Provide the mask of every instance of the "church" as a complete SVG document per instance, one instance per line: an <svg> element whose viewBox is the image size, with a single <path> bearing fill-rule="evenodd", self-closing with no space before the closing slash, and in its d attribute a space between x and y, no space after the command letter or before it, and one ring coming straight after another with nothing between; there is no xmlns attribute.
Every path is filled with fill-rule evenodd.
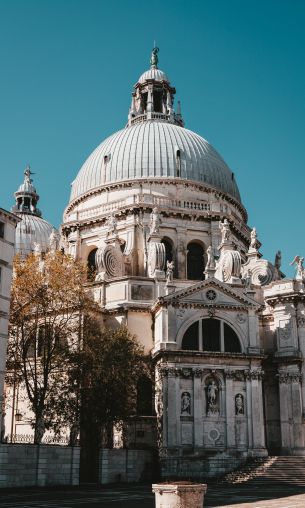
<svg viewBox="0 0 305 508"><path fill-rule="evenodd" d="M305 332L305 274L302 257L295 256L295 279L287 279L281 270L281 252L277 252L273 261L263 259L256 229L247 225L247 211L243 205L235 176L220 155L204 138L185 127L180 104L175 102L176 90L158 64L158 48L153 48L150 68L139 77L133 88L126 126L103 141L86 160L72 183L70 200L64 212L60 233L60 248L88 265L88 285L101 309L105 326L114 327L125 324L152 357L155 365L154 409L148 400L129 430L126 446L158 448L161 477L200 478L231 470L250 457L264 457L268 455L305 455L305 391L304 382ZM43 254L57 238L57 232L43 219L36 205L39 198L27 168L24 183L15 194L16 202L13 212L22 219L17 225L17 249L24 254L33 251ZM11 413L6 427L13 428L15 415ZM23 424L23 433L30 433Z"/></svg>

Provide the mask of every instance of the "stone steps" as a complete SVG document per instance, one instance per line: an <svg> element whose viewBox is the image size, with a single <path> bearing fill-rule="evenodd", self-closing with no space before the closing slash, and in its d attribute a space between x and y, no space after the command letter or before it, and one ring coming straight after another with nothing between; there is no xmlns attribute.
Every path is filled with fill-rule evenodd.
<svg viewBox="0 0 305 508"><path fill-rule="evenodd" d="M236 484L240 485L244 484L251 485L251 487L264 487L276 488L276 485L283 484L301 488L305 487L305 457L277 456L279 457L272 457L256 459L251 459L243 466L238 470L226 475L218 482L222 484Z"/></svg>

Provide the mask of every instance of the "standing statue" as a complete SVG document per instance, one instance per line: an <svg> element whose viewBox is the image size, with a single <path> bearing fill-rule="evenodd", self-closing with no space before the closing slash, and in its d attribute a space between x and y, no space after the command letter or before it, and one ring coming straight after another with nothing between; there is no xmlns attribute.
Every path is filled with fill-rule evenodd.
<svg viewBox="0 0 305 508"><path fill-rule="evenodd" d="M280 270L281 266L281 252L282 251L278 250L275 256L275 258L274 265L277 270Z"/></svg>
<svg viewBox="0 0 305 508"><path fill-rule="evenodd" d="M58 236L55 229L53 228L52 227L52 231L49 238L50 252L54 253L57 250L58 246Z"/></svg>
<svg viewBox="0 0 305 508"><path fill-rule="evenodd" d="M238 415L243 415L244 413L244 404L243 395L239 393L239 394L236 395L235 400L235 414Z"/></svg>
<svg viewBox="0 0 305 508"><path fill-rule="evenodd" d="M295 279L298 280L304 280L305 276L305 272L303 264L304 262L304 257L297 256L296 255L294 259L290 264L290 266L296 265L296 272Z"/></svg>
<svg viewBox="0 0 305 508"><path fill-rule="evenodd" d="M167 261L166 279L166 282L169 283L173 281L174 261Z"/></svg>
<svg viewBox="0 0 305 508"><path fill-rule="evenodd" d="M222 239L221 238L222 243L226 242L230 240L231 233L230 229L230 225L227 219L225 218L223 222L219 222L219 228L221 229Z"/></svg>
<svg viewBox="0 0 305 508"><path fill-rule="evenodd" d="M252 272L249 268L244 278L244 282L245 286L246 289L250 289L251 288L252 278Z"/></svg>
<svg viewBox="0 0 305 508"><path fill-rule="evenodd" d="M215 259L212 246L210 245L207 249L207 261L206 265L205 270L214 270L216 265L215 264Z"/></svg>
<svg viewBox="0 0 305 508"><path fill-rule="evenodd" d="M161 219L158 208L156 207L154 207L150 216L150 234L158 234L161 222L162 222Z"/></svg>
<svg viewBox="0 0 305 508"><path fill-rule="evenodd" d="M118 222L114 214L112 212L107 219L106 221L107 229L107 235L116 235L117 233L117 222Z"/></svg>
<svg viewBox="0 0 305 508"><path fill-rule="evenodd" d="M185 412L186 413L189 415L191 414L191 397L189 392L183 392L181 396L181 414L182 416Z"/></svg>
<svg viewBox="0 0 305 508"><path fill-rule="evenodd" d="M208 416L218 414L217 396L218 392L218 387L214 380L212 380L208 386L207 391L207 412Z"/></svg>
<svg viewBox="0 0 305 508"><path fill-rule="evenodd" d="M257 234L256 228L254 227L251 232L250 248L253 249L257 249L258 245Z"/></svg>
<svg viewBox="0 0 305 508"><path fill-rule="evenodd" d="M153 68L157 68L158 62L158 55L159 49L158 47L154 47L152 51L150 62L150 63Z"/></svg>

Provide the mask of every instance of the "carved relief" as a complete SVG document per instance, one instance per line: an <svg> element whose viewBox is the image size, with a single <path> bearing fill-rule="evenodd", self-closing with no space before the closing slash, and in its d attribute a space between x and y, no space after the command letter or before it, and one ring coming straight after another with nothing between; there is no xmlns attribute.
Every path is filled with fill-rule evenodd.
<svg viewBox="0 0 305 508"><path fill-rule="evenodd" d="M114 277L118 277L123 275L123 256L121 251L119 247L112 245L108 244L101 247L97 250L96 255L96 264L98 273L97 278L99 278L99 276L103 271L110 278Z"/></svg>
<svg viewBox="0 0 305 508"><path fill-rule="evenodd" d="M237 321L242 324L245 323L245 322L247 318L245 314L243 313L238 313L236 317Z"/></svg>

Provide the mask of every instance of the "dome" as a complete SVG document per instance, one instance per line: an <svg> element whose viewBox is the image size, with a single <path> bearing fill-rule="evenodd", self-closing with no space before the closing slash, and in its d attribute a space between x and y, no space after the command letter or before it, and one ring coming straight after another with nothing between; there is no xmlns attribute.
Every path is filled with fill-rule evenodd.
<svg viewBox="0 0 305 508"><path fill-rule="evenodd" d="M189 130L174 124L156 120L152 121L146 121L132 125L110 136L96 148L83 165L72 185L71 196L71 201L94 189L108 183L144 178L178 178L205 183L230 195L240 202L240 194L232 172L218 153L204 138Z"/></svg>
<svg viewBox="0 0 305 508"><path fill-rule="evenodd" d="M20 185L17 191L19 193L31 193L36 194L36 189L32 184L30 181L26 181Z"/></svg>
<svg viewBox="0 0 305 508"><path fill-rule="evenodd" d="M169 82L169 80L166 74L161 70L157 68L151 68L142 74L138 80L138 83L143 83L148 80L165 81Z"/></svg>
<svg viewBox="0 0 305 508"><path fill-rule="evenodd" d="M22 220L18 224L16 228L15 247L16 251L24 256L29 254L35 250L35 244L39 244L42 252L46 252L49 247L49 239L53 229L51 224L40 217L28 214L17 214Z"/></svg>

